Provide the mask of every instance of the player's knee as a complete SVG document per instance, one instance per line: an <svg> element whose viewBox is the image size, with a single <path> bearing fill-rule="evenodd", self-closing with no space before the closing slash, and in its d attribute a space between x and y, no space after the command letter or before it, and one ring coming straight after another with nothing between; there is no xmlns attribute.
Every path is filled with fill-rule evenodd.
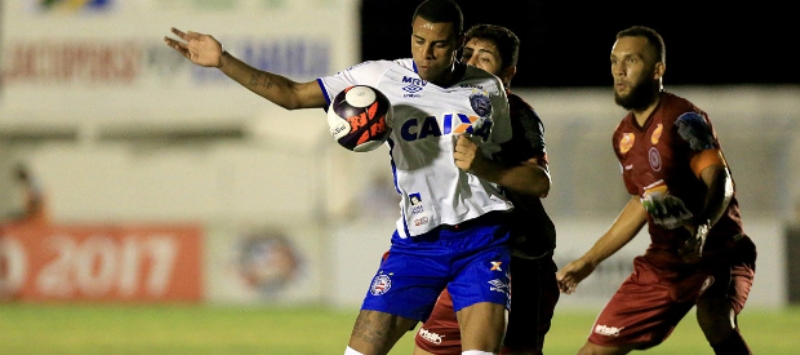
<svg viewBox="0 0 800 355"><path fill-rule="evenodd" d="M736 329L732 327L725 324L725 322L714 322L708 321L706 322L701 322L700 326L706 338L709 343L714 344L718 343L728 338L733 331Z"/></svg>
<svg viewBox="0 0 800 355"><path fill-rule="evenodd" d="M457 313L463 341L470 339L493 339L499 342L503 337L506 326L506 309L503 305L487 302L482 302L466 307Z"/></svg>
<svg viewBox="0 0 800 355"><path fill-rule="evenodd" d="M734 314L732 309L723 307L697 307L697 316L698 324L709 342L713 344L721 341L727 338L735 328Z"/></svg>

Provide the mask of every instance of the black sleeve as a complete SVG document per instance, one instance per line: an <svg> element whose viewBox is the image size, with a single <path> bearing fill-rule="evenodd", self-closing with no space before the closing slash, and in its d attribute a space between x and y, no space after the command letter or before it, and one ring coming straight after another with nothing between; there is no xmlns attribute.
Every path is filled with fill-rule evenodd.
<svg viewBox="0 0 800 355"><path fill-rule="evenodd" d="M505 190L505 194L514 205L514 218L512 218L512 247L517 256L534 259L550 255L556 246L556 232L554 224L544 209L540 198ZM502 145L502 150L496 157L498 161L510 164L514 164L534 158L539 158L540 163L546 166L547 160L543 123L533 108L516 95L508 94L512 127L512 139Z"/></svg>
<svg viewBox="0 0 800 355"><path fill-rule="evenodd" d="M510 112L512 127L512 139L502 145L501 151L496 158L500 161L511 164L527 160L535 157L540 159L546 159L546 145L544 137L544 126L538 115L530 105L514 95L509 95Z"/></svg>

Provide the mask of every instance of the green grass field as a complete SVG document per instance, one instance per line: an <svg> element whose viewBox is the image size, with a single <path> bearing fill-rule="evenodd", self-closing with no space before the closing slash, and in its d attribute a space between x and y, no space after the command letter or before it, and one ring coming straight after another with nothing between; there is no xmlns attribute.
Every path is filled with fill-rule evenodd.
<svg viewBox="0 0 800 355"><path fill-rule="evenodd" d="M5 303L0 305L0 355L46 355L73 354L87 355L146 354L215 354L269 354L314 355L342 354L357 310L328 310L317 308L228 307L187 305L54 305ZM798 334L800 327L800 306L778 311L746 309L740 317L740 327L755 354L794 355L800 353ZM595 311L561 311L557 309L552 330L548 337L545 350L547 355L573 355L584 341L595 315ZM650 354L714 354L701 335L692 311L665 343L643 353ZM391 354L411 354L411 338L411 333L400 341Z"/></svg>

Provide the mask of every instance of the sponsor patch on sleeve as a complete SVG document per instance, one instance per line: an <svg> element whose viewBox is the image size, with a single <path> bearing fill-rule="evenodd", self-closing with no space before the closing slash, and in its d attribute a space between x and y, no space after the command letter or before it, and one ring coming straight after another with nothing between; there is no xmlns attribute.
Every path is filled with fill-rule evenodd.
<svg viewBox="0 0 800 355"><path fill-rule="evenodd" d="M712 149L716 148L716 143L710 127L704 117L700 114L696 112L686 112L678 117L676 124L677 129L679 134L685 141L689 143L691 149L698 151Z"/></svg>

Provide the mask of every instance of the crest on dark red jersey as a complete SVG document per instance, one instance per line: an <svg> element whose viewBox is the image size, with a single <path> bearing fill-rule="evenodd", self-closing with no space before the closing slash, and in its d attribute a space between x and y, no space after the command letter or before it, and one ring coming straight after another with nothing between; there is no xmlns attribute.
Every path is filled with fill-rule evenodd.
<svg viewBox="0 0 800 355"><path fill-rule="evenodd" d="M632 148L635 141L635 135L632 133L623 133L619 143L619 149L622 154L626 153Z"/></svg>
<svg viewBox="0 0 800 355"><path fill-rule="evenodd" d="M657 147L651 147L648 153L648 158L652 169L657 172L661 170L662 165L662 161L661 156L659 152L656 148Z"/></svg>
<svg viewBox="0 0 800 355"><path fill-rule="evenodd" d="M662 134L663 128L663 124L659 123L653 132L651 136L651 143L655 145L656 144L657 144Z"/></svg>

